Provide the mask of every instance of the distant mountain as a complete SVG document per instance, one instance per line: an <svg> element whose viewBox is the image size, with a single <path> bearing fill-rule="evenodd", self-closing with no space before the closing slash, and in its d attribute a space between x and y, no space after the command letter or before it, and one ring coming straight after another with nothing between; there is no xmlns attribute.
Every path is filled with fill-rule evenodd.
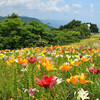
<svg viewBox="0 0 100 100"><path fill-rule="evenodd" d="M29 17L19 16L20 19L21 17L21 21L24 22L31 22L29 21L35 20L41 22L39 19Z"/></svg>
<svg viewBox="0 0 100 100"><path fill-rule="evenodd" d="M5 17L0 16L0 22L3 22L3 19L7 18Z"/></svg>
<svg viewBox="0 0 100 100"><path fill-rule="evenodd" d="M71 21L67 20L42 20L41 18L41 22L45 24L46 23L51 23L49 25L54 27L57 28L58 28L62 25L64 25L68 23L69 22Z"/></svg>
<svg viewBox="0 0 100 100"><path fill-rule="evenodd" d="M28 17L23 16L19 16L20 19L21 17L21 21L24 22L29 22L33 20L35 20L41 22L41 24L46 24L48 23L44 23L39 20L40 19ZM3 19L8 18L6 16L4 17L0 16L0 22L3 22ZM54 27L47 25L47 28L51 29L54 28Z"/></svg>

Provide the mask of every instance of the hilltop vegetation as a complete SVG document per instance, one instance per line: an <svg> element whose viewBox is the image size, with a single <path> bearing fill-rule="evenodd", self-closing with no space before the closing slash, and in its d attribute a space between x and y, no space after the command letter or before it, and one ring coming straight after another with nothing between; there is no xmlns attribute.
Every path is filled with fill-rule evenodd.
<svg viewBox="0 0 100 100"><path fill-rule="evenodd" d="M18 18L20 18L22 22L27 22L25 23L33 21L34 19L34 21L38 21L42 23L40 24L45 24L43 23L38 19L36 18L26 17L22 16L18 16ZM0 16L0 22L3 22L5 18L6 20L7 16L4 17ZM47 25L47 28L52 29L53 27L49 25ZM8 17L10 16L9 14ZM14 13L13 12L13 14L14 14Z"/></svg>
<svg viewBox="0 0 100 100"><path fill-rule="evenodd" d="M26 17L18 16L18 18L20 18L22 22L29 22L33 20L39 21L41 21L35 18ZM7 16L4 17L0 16L0 22L3 22L5 18L6 20ZM9 18L9 15L8 16Z"/></svg>
<svg viewBox="0 0 100 100"><path fill-rule="evenodd" d="M13 13L13 14L9 16L1 22L0 23L0 49L13 49L29 47L39 46L43 46L58 45L63 45L72 43L77 42L78 42L82 39L86 38L90 36L90 30L88 29L87 24L80 23L82 22L80 21L72 21L66 25L64 26L62 26L58 29L51 29L51 30L47 28L47 25L49 24L41 24L41 22L35 20L25 23L27 22L22 22L20 18L18 18L18 15L17 15Z"/></svg>

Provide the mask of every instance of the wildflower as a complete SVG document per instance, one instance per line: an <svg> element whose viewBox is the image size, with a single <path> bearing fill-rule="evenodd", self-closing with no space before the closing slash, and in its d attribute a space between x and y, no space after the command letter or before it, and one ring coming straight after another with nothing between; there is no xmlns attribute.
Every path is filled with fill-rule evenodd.
<svg viewBox="0 0 100 100"><path fill-rule="evenodd" d="M94 83L92 81L86 80L85 79L86 77L82 72L80 76L79 74L80 82L82 84L91 82L89 83Z"/></svg>
<svg viewBox="0 0 100 100"><path fill-rule="evenodd" d="M82 89L78 91L78 95L77 99L79 100L83 99L81 100L89 99L91 98L87 97L89 93L87 92L89 91L85 91Z"/></svg>
<svg viewBox="0 0 100 100"><path fill-rule="evenodd" d="M96 74L100 73L100 69L94 68L92 67L88 70L91 74L96 73Z"/></svg>
<svg viewBox="0 0 100 100"><path fill-rule="evenodd" d="M81 62L78 61L73 64L76 66L77 66L83 62L79 61Z"/></svg>
<svg viewBox="0 0 100 100"><path fill-rule="evenodd" d="M62 78L57 78L56 82L58 83L56 84L59 84L63 82Z"/></svg>
<svg viewBox="0 0 100 100"><path fill-rule="evenodd" d="M21 64L25 67L27 66L27 63L25 63Z"/></svg>
<svg viewBox="0 0 100 100"><path fill-rule="evenodd" d="M63 55L60 55L58 56L63 57Z"/></svg>
<svg viewBox="0 0 100 100"><path fill-rule="evenodd" d="M69 61L71 65L74 65L75 61L71 59L68 58L68 62Z"/></svg>
<svg viewBox="0 0 100 100"><path fill-rule="evenodd" d="M7 60L6 62L10 67L11 65L14 61L14 55L12 55L10 60L9 61Z"/></svg>
<svg viewBox="0 0 100 100"><path fill-rule="evenodd" d="M28 93L32 96L34 93L34 92L38 91L39 93L38 89L37 91L35 87L34 89L29 89L31 90L25 89L24 88L24 92L30 92Z"/></svg>
<svg viewBox="0 0 100 100"><path fill-rule="evenodd" d="M18 63L23 64L23 63L27 63L28 62L27 59L21 58L18 57Z"/></svg>
<svg viewBox="0 0 100 100"><path fill-rule="evenodd" d="M29 70L26 68L22 68L21 71L23 72Z"/></svg>
<svg viewBox="0 0 100 100"><path fill-rule="evenodd" d="M8 100L13 100L13 98L11 98Z"/></svg>
<svg viewBox="0 0 100 100"><path fill-rule="evenodd" d="M65 51L65 53L68 53L68 51Z"/></svg>
<svg viewBox="0 0 100 100"><path fill-rule="evenodd" d="M5 59L6 59L9 57L7 56L2 57Z"/></svg>
<svg viewBox="0 0 100 100"><path fill-rule="evenodd" d="M59 84L63 82L62 78L59 78L55 76L53 76L53 79L56 80L56 83Z"/></svg>
<svg viewBox="0 0 100 100"><path fill-rule="evenodd" d="M33 63L39 59L34 58L36 57L30 57L32 58L28 58L28 62Z"/></svg>
<svg viewBox="0 0 100 100"><path fill-rule="evenodd" d="M37 67L40 71L40 64L38 64Z"/></svg>
<svg viewBox="0 0 100 100"><path fill-rule="evenodd" d="M18 59L14 59L16 60L14 61L18 63Z"/></svg>
<svg viewBox="0 0 100 100"><path fill-rule="evenodd" d="M53 79L53 75L49 76L49 77L44 74L42 78L42 80L38 78L36 78L38 82L38 83L35 84L39 85L40 85L40 86L45 88L46 89L49 87L50 90L54 85L56 81L56 79Z"/></svg>
<svg viewBox="0 0 100 100"><path fill-rule="evenodd" d="M83 56L81 55L79 55L80 60Z"/></svg>
<svg viewBox="0 0 100 100"><path fill-rule="evenodd" d="M68 70L72 68L69 64L70 63L66 64L68 63L65 63L59 67L59 69L67 71Z"/></svg>
<svg viewBox="0 0 100 100"><path fill-rule="evenodd" d="M49 57L46 57L46 60L51 60L53 58Z"/></svg>
<svg viewBox="0 0 100 100"><path fill-rule="evenodd" d="M4 59L5 55L4 54L0 53L0 58L3 57Z"/></svg>
<svg viewBox="0 0 100 100"><path fill-rule="evenodd" d="M70 82L74 84L76 84L78 80L78 77L80 76L77 75L73 76L72 76L66 80L69 84Z"/></svg>
<svg viewBox="0 0 100 100"><path fill-rule="evenodd" d="M94 73L98 73L98 69L96 68L94 68Z"/></svg>
<svg viewBox="0 0 100 100"><path fill-rule="evenodd" d="M40 64L41 62L43 66L45 66L47 71L52 70L57 70L54 66L54 61L46 60L46 59L45 55L42 59L38 59L40 60Z"/></svg>
<svg viewBox="0 0 100 100"><path fill-rule="evenodd" d="M90 58L87 59L87 57L82 57L81 60L85 62L89 60Z"/></svg>
<svg viewBox="0 0 100 100"><path fill-rule="evenodd" d="M69 84L71 81L71 83L76 84L78 80L79 78L80 80L81 85L82 84L91 82L89 83L94 83L92 81L86 80L85 81L86 76L82 73L81 74L73 76L72 76L66 80Z"/></svg>
<svg viewBox="0 0 100 100"><path fill-rule="evenodd" d="M52 70L56 70L58 69L53 66L46 66L46 70L48 71Z"/></svg>

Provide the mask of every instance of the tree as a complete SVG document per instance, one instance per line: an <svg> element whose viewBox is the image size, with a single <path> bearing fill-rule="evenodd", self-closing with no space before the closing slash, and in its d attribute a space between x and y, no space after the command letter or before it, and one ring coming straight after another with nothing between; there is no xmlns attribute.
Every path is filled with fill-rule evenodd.
<svg viewBox="0 0 100 100"><path fill-rule="evenodd" d="M10 16L9 14L7 18L18 18L18 15L17 14L13 12Z"/></svg>
<svg viewBox="0 0 100 100"><path fill-rule="evenodd" d="M12 36L16 34L16 35L20 35L21 34L21 30L24 24L25 23L20 21L22 20L19 18L7 18L3 20L5 21L3 22L1 22L0 25L0 34L2 34L2 36Z"/></svg>
<svg viewBox="0 0 100 100"><path fill-rule="evenodd" d="M61 25L59 29L59 30L68 29L72 29L76 27L79 27L81 25L81 21L76 21L75 19L73 20L67 24L63 26Z"/></svg>
<svg viewBox="0 0 100 100"><path fill-rule="evenodd" d="M91 24L90 28L91 32L96 33L100 32L99 31L99 30L96 24Z"/></svg>
<svg viewBox="0 0 100 100"><path fill-rule="evenodd" d="M99 31L99 29L96 24L88 23L83 23L86 24L90 24L90 31L93 33L98 33Z"/></svg>

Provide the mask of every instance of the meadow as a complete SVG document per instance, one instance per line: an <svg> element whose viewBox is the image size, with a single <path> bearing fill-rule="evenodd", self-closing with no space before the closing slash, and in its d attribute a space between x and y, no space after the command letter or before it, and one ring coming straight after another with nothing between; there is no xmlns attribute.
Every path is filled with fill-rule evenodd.
<svg viewBox="0 0 100 100"><path fill-rule="evenodd" d="M38 47L24 48L13 50L6 49L0 51L0 100L89 100L99 100L100 98L100 42L99 37L95 37L94 39L92 35L92 38L81 40L81 42L68 45L59 46L61 45L55 46L51 45L50 47L44 46L46 47Z"/></svg>

